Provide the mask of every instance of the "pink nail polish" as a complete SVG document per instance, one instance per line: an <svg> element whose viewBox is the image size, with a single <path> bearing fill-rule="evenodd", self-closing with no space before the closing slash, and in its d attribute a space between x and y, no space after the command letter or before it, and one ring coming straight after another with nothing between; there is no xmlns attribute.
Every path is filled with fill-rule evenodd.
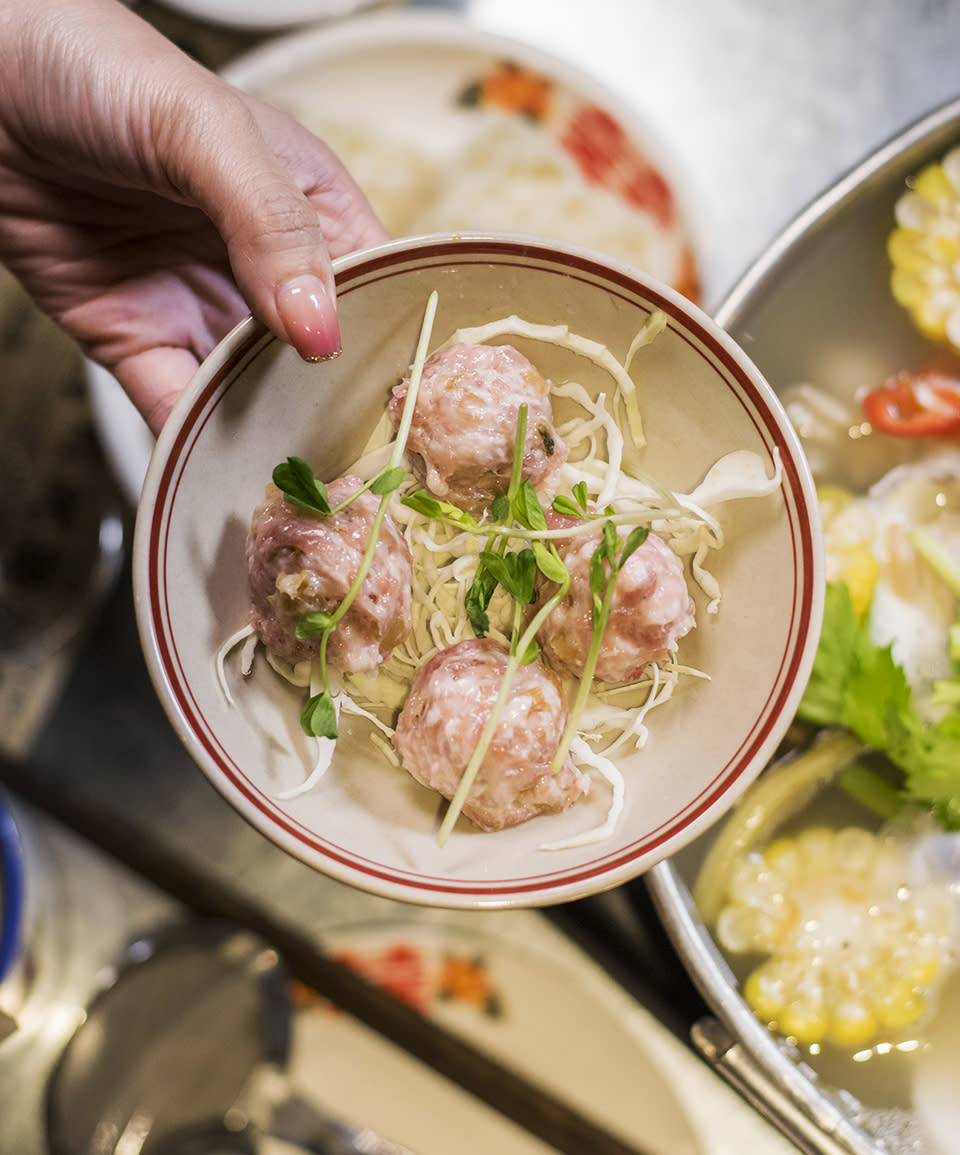
<svg viewBox="0 0 960 1155"><path fill-rule="evenodd" d="M277 291L277 306L289 340L303 358L310 360L322 360L338 355L341 350L341 339L334 301L323 281L312 275L303 275L284 284Z"/></svg>

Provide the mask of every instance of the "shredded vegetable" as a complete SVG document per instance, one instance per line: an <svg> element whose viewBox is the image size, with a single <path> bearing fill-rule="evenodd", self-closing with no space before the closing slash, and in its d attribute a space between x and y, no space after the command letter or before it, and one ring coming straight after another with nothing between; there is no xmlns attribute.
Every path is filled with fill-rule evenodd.
<svg viewBox="0 0 960 1155"><path fill-rule="evenodd" d="M653 313L621 363L606 347L571 332L566 326L532 325L514 316L455 333L445 344L481 342L511 335L557 345L589 360L610 374L612 393L594 396L574 380L551 383L551 395L566 400L570 414L557 431L570 450L560 478L564 492L580 492L612 524L653 530L667 542L705 593L710 614L718 612L722 593L709 565L709 556L724 544L723 530L713 511L725 501L770 494L781 484L779 459L770 475L758 455L739 451L721 459L691 494L677 494L638 471L631 474L624 466L624 442L618 412L627 412L630 437L641 443L643 434L634 384L627 367L666 324L666 317ZM392 736L394 719L419 668L440 650L475 635L467 600L487 540L505 534L517 546L548 547L551 539L580 532L578 527L557 530L483 519L479 525L458 511L443 516L429 515L412 500L419 485L409 470L383 500L409 548L413 560L412 629L375 674L344 674L335 680L308 672L311 694L329 693L337 715L361 716L375 724L378 745ZM650 664L635 685L591 686L592 693L577 705L578 723L567 739L575 765L606 780L612 800L604 821L563 848L609 836L623 807L625 785L614 759L646 744L649 713L670 701L682 678L708 676L674 660ZM403 436L384 420L349 473L367 482L403 461ZM488 636L521 654L536 632L530 625L518 643L514 600L498 586L487 608ZM314 787L331 760L335 743L318 735L318 761L303 783L281 795L290 799ZM227 699L232 700L224 667L229 651L241 643L249 647L249 631L239 631L220 648L217 673ZM304 670L274 661L271 665L296 685L305 686ZM440 836L443 841L458 811L455 798ZM249 674L251 656L245 647L242 673ZM461 791L469 790L470 771L461 782ZM595 532L596 522L587 523L582 530ZM561 844L547 843L543 849L558 849Z"/></svg>

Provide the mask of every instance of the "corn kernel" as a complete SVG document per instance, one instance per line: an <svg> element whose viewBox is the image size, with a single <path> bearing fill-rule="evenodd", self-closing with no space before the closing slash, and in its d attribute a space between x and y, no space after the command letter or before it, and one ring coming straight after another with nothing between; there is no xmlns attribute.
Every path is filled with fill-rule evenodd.
<svg viewBox="0 0 960 1155"><path fill-rule="evenodd" d="M763 853L763 859L770 869L778 873L794 873L800 865L800 856L796 840L792 838L777 838L768 845Z"/></svg>
<svg viewBox="0 0 960 1155"><path fill-rule="evenodd" d="M828 1027L827 1036L830 1042L839 1047L852 1049L864 1046L876 1036L879 1024L874 1016L865 1004L851 1000L841 1003L836 1009Z"/></svg>
<svg viewBox="0 0 960 1155"><path fill-rule="evenodd" d="M906 976L915 987L927 987L933 984L939 975L941 970L940 960L932 954L925 957L921 956L910 965Z"/></svg>
<svg viewBox="0 0 960 1155"><path fill-rule="evenodd" d="M919 235L916 230L898 227L888 236L887 251L890 260L899 272L919 272L923 267L925 263L924 253L919 243Z"/></svg>
<svg viewBox="0 0 960 1155"><path fill-rule="evenodd" d="M745 1000L760 1020L768 1022L776 1022L784 1005L784 983L771 972L769 967L759 967L746 978L743 990Z"/></svg>
<svg viewBox="0 0 960 1155"><path fill-rule="evenodd" d="M878 1000L876 1010L881 1025L894 1029L905 1027L920 1018L925 1009L925 1002L908 981L894 982L894 986Z"/></svg>
<svg viewBox="0 0 960 1155"><path fill-rule="evenodd" d="M779 1019L779 1026L784 1034L795 1039L801 1044L808 1045L819 1042L824 1038L829 1022L821 1004L811 1000L794 1000L785 1007Z"/></svg>
<svg viewBox="0 0 960 1155"><path fill-rule="evenodd" d="M853 609L859 620L863 620L871 604L880 570L879 563L868 547L860 547L839 552L840 563L839 578L846 583L850 591Z"/></svg>
<svg viewBox="0 0 960 1155"><path fill-rule="evenodd" d="M955 196L955 191L947 178L941 163L935 163L924 168L914 179L914 187L917 193L925 199L935 204L941 201L950 199Z"/></svg>

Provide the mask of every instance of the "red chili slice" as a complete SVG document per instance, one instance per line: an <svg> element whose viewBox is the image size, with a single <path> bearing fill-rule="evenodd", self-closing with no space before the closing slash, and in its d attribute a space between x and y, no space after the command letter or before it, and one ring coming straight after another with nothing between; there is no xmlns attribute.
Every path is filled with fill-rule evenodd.
<svg viewBox="0 0 960 1155"><path fill-rule="evenodd" d="M960 379L938 370L929 369L915 372L903 371L868 393L863 400L862 405L865 416L876 431L898 437L921 438L960 439Z"/></svg>

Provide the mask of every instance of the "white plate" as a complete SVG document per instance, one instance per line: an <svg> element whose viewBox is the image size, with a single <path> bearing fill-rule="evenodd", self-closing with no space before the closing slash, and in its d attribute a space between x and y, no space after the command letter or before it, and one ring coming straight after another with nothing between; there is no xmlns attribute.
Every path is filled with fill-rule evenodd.
<svg viewBox="0 0 960 1155"><path fill-rule="evenodd" d="M460 228L556 233L563 225L568 241L643 265L645 271L694 296L700 244L684 181L665 143L647 123L591 77L571 65L524 44L488 33L451 14L418 12L371 13L339 25L310 28L282 37L234 62L223 74L234 84L271 100L332 140L395 235ZM154 439L113 377L99 366L87 365L87 377L96 423L113 470L132 505L137 503ZM554 173L573 163L558 140L578 110L599 109L607 146L594 142L594 169L618 194L592 184L568 202L570 184L519 178L522 158L495 142L500 131L522 133ZM477 104L478 89L496 88L505 60L524 70L516 85L541 110L540 119ZM655 229L649 262L639 262L640 236L648 237L649 216L620 196L632 173L636 188L651 190L659 206L673 212L669 229ZM456 160L474 145L480 150L492 146L478 165L471 220L456 216ZM430 194L451 201L428 215L417 210ZM632 230L632 244L617 245L621 225ZM558 216L560 196L580 214ZM537 104L549 92L548 105ZM607 227L615 217L618 230Z"/></svg>
<svg viewBox="0 0 960 1155"><path fill-rule="evenodd" d="M678 1096L658 1069L643 1011L592 966L572 966L503 938L462 929L403 922L336 929L324 938L332 953L451 1032L555 1095L622 1141L652 1155L695 1155L701 1148ZM289 1071L292 1084L314 1101L423 1155L488 1155L544 1155L552 1149L327 1002L309 996L294 1020Z"/></svg>

